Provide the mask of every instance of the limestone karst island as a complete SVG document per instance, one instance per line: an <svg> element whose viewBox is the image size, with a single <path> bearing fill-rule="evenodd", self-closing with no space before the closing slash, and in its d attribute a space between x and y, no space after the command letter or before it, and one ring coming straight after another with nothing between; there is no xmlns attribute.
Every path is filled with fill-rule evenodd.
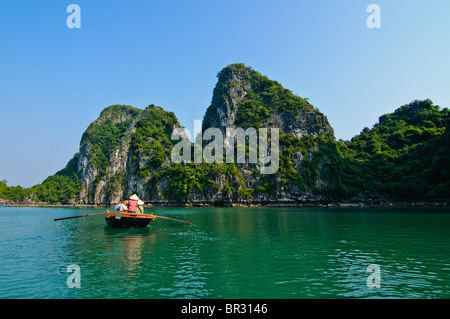
<svg viewBox="0 0 450 319"><path fill-rule="evenodd" d="M170 139L172 132L181 126L173 112L164 111L164 107L150 105L144 110L126 105L113 105L106 107L84 132L81 138L79 150L65 167L39 184L27 189L7 186L6 181L0 182L0 198L16 204L45 204L94 205L115 203L129 194L137 193L146 204L161 205L200 205L222 206L245 205L307 205L354 202L378 205L389 202L447 202L450 197L450 153L449 110L433 104L432 100L415 100L402 106L392 106L394 113L381 115L372 128L367 128L349 141L337 140L327 117L304 98L297 96L277 82L242 64L232 64L219 71L210 106L206 107L201 129L217 128L224 132L226 128L279 128L279 169L273 174L261 174L259 163L195 162L174 163L170 152L179 141ZM244 149L247 160L250 151L248 140ZM193 155L195 146L192 140Z"/></svg>

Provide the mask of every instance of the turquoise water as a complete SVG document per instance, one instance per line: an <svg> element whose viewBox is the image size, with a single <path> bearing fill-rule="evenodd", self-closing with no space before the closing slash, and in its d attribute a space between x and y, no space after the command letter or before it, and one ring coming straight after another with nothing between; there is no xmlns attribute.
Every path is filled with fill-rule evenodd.
<svg viewBox="0 0 450 319"><path fill-rule="evenodd" d="M161 219L157 219L144 229L112 229L107 226L102 215L54 222L55 218L102 212L106 209L80 208L50 208L9 207L0 209L0 298L241 298L450 298L450 209L323 208L152 208L154 214L190 221L192 225ZM372 263L379 266L379 288L368 288L367 278L373 273L366 271ZM68 281L75 274L66 270L71 264L78 265L80 276L73 280L80 284L80 288L69 288Z"/></svg>

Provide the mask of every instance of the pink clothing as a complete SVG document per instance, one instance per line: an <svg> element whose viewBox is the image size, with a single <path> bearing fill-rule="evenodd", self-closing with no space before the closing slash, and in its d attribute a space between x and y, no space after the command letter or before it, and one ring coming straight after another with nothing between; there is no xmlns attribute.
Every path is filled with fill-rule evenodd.
<svg viewBox="0 0 450 319"><path fill-rule="evenodd" d="M128 212L136 213L137 208L138 204L138 201L136 200L129 200L128 205Z"/></svg>

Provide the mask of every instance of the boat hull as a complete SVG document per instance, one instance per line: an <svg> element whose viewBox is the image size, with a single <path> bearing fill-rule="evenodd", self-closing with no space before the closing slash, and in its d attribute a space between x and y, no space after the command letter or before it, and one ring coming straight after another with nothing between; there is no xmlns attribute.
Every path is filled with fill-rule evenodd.
<svg viewBox="0 0 450 319"><path fill-rule="evenodd" d="M141 228L146 227L149 223L155 219L155 217L151 215L147 214L123 213L114 213L110 212L105 218L106 223L111 227L116 228Z"/></svg>

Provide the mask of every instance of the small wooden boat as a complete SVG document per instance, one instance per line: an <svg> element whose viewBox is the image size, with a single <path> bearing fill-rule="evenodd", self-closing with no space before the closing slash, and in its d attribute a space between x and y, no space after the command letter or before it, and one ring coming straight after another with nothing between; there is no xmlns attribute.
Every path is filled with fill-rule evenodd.
<svg viewBox="0 0 450 319"><path fill-rule="evenodd" d="M109 226L115 228L141 228L145 227L157 217L152 214L141 214L126 212L108 212L108 215L104 218Z"/></svg>
<svg viewBox="0 0 450 319"><path fill-rule="evenodd" d="M180 220L163 216L151 214L136 213L126 212L121 212L115 211L111 212L107 210L107 212L103 212L99 213L89 214L59 218L54 219L54 221L64 220L78 218L94 216L98 215L107 214L105 218L106 222L110 227L121 228L142 228L147 226L151 222L157 218L161 218L189 224L192 224L192 222Z"/></svg>

